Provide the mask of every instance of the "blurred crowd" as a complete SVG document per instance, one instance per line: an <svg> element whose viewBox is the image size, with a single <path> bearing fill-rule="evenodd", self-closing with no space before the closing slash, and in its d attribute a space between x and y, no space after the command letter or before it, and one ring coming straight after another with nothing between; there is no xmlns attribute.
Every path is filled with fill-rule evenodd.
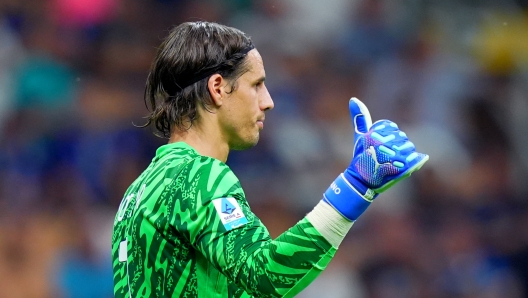
<svg viewBox="0 0 528 298"><path fill-rule="evenodd" d="M367 298L528 298L528 114L528 1L449 0L445 1L412 0L0 0L0 298L58 297L105 298L113 295L110 243L114 216L125 189L149 163L157 148L168 141L154 136L150 128L136 128L145 122L146 111L142 97L149 68L157 47L170 28L184 21L208 20L237 27L250 35L263 57L267 74L266 83L275 102L275 109L268 113L259 144L254 149L232 153L227 162L241 181L250 205L275 237L297 222L318 202L331 181L350 163L352 151L352 128L347 109L348 99L354 95L366 103L374 120L385 118L395 121L411 138L420 152L429 153L431 159L417 174L381 195L354 226L326 271L298 297Z"/></svg>

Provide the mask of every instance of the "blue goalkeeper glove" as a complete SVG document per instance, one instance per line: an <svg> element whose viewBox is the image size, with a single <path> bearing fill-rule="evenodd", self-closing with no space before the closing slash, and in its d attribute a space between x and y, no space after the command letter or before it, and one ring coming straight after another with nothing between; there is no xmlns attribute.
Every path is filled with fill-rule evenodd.
<svg viewBox="0 0 528 298"><path fill-rule="evenodd" d="M331 185L324 194L323 200L332 206L347 219L354 221L365 211L377 195L389 188L399 181L409 176L422 167L425 162L429 159L428 155L416 152L414 144L409 141L405 133L399 130L398 126L393 122L388 120L379 120L373 124L367 107L357 98L351 98L349 102L349 108L355 132L354 137L354 153L352 161L349 166Z"/></svg>

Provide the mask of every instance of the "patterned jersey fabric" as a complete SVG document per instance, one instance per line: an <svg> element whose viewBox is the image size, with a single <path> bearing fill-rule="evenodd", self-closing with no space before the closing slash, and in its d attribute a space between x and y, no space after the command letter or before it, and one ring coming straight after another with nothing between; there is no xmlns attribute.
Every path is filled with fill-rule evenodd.
<svg viewBox="0 0 528 298"><path fill-rule="evenodd" d="M310 284L327 265L336 251L305 218L273 241L266 228L250 209L238 179L227 165L218 160L200 155L188 145L180 142L160 147L150 165L127 190L115 218L112 246L115 297L220 297L224 298L239 297L292 297Z"/></svg>

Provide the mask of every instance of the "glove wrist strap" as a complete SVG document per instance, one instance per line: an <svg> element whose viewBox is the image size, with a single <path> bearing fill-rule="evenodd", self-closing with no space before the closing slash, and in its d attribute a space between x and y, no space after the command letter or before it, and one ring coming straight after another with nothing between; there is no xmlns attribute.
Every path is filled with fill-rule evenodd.
<svg viewBox="0 0 528 298"><path fill-rule="evenodd" d="M374 191L368 188L354 178L350 180L346 179L345 174L341 174L336 179L324 193L323 200L333 207L342 215L351 221L355 221L368 207L372 201L377 195Z"/></svg>

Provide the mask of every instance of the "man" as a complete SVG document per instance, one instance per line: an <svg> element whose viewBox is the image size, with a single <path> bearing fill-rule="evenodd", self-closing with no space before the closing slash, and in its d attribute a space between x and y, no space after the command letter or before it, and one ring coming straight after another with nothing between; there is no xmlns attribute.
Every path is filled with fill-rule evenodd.
<svg viewBox="0 0 528 298"><path fill-rule="evenodd" d="M169 144L160 147L150 165L127 190L115 218L112 243L115 297L292 297L304 289L327 266L350 227L378 194L421 167L429 156L415 152L415 147L392 121L384 120L372 124L368 110L358 99L351 99L349 105L355 128L355 141L352 164L331 184L311 213L273 241L256 215L252 213L238 179L225 163L231 150L247 149L255 145L264 126L265 112L273 108L273 102L265 86L265 72L262 59L249 38L239 30L213 23L196 22L182 24L172 30L159 49L147 82L145 100L151 111L147 124L153 124L162 136L169 138Z"/></svg>

